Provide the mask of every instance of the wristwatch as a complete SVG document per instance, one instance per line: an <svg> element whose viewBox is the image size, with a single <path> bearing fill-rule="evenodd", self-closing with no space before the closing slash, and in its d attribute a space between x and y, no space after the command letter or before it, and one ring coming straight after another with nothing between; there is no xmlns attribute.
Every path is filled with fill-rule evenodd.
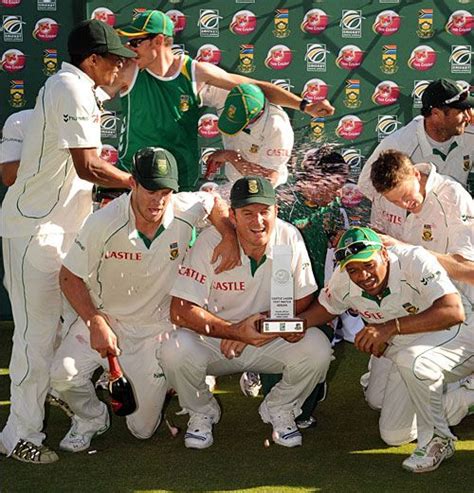
<svg viewBox="0 0 474 493"><path fill-rule="evenodd" d="M304 113L305 111L306 106L312 102L307 99L303 98L300 103L299 106L300 111Z"/></svg>

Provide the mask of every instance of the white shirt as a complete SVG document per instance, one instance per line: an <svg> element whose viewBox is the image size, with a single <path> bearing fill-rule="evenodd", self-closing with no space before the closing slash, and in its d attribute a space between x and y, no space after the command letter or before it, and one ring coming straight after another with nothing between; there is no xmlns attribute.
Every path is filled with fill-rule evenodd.
<svg viewBox="0 0 474 493"><path fill-rule="evenodd" d="M27 126L34 111L30 109L17 112L12 114L7 118L3 127L2 138L0 145L0 164L17 161L20 160L23 141L26 134Z"/></svg>
<svg viewBox="0 0 474 493"><path fill-rule="evenodd" d="M351 281L347 271L336 268L327 286L320 292L319 301L331 314L339 315L349 309L357 311L368 324L380 324L401 317L422 312L432 306L435 301L443 296L457 291L444 269L434 256L421 247L415 246L393 247L389 250L390 271L386 293L380 300L372 297ZM420 336L417 334L407 335L395 336L394 342L404 343Z"/></svg>
<svg viewBox="0 0 474 493"><path fill-rule="evenodd" d="M228 321L237 322L253 314L270 310L270 296L272 269L272 245L291 245L292 249L291 271L294 279L294 300L300 299L316 291L317 287L306 248L300 233L295 227L277 218L275 227L265 253L266 259L255 269L255 263L241 250L241 265L231 270L216 275L210 261L213 250L220 240L220 234L213 228L209 228L201 234L180 268L171 295L187 300L200 306Z"/></svg>
<svg viewBox="0 0 474 493"><path fill-rule="evenodd" d="M288 116L282 108L267 102L262 116L253 124L249 128L250 133L242 131L233 136L222 134L224 149L238 151L244 159L268 169L277 171L279 176L275 187L285 183L288 178L287 164L290 158L294 143L294 133ZM228 91L214 86L205 85L200 94L203 105L215 107L219 116L223 111ZM232 184L243 176L237 171L235 167L227 163L225 169L226 176Z"/></svg>
<svg viewBox="0 0 474 493"><path fill-rule="evenodd" d="M96 307L127 325L149 326L169 319L170 289L177 274L178 267L183 258L192 235L193 227L208 216L214 205L214 198L211 194L201 192L197 193L180 193L173 196L165 212L162 224L148 249L137 230L129 195L124 194L90 216L79 233L64 260L63 265L86 283Z"/></svg>
<svg viewBox="0 0 474 493"><path fill-rule="evenodd" d="M68 63L64 62L60 71L49 78L39 92L36 104L23 145L20 165L16 181L8 190L3 203L2 220L4 237L15 237L54 233L73 233L78 231L91 211L92 205L91 191L92 183L80 179L75 170L69 148L100 148L100 113L94 94L94 81L78 68Z"/></svg>

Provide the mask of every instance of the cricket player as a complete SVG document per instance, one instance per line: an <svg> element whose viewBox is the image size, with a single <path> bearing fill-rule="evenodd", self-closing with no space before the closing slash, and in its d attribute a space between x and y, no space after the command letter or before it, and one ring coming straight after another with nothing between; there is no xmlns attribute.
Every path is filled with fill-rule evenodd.
<svg viewBox="0 0 474 493"><path fill-rule="evenodd" d="M172 50L173 43L174 25L170 18L159 10L147 10L134 17L130 25L119 30L120 34L128 38L128 45L137 55L137 63L129 63L123 70L119 81L109 88L110 95L120 92L124 116L120 146L120 165L125 169L129 169L132 155L140 148L151 145L160 145L169 149L175 154L179 167L181 190L194 189L199 173L199 156L197 142L197 126L201 111L199 93L205 84L217 86L229 91L236 85L242 83L255 83L261 87L267 97L272 103L300 110L313 116L327 116L333 113L334 109L327 100L316 103L311 103L269 82L258 81L239 75L230 73L210 63L193 60L187 55L175 55Z"/></svg>
<svg viewBox="0 0 474 493"><path fill-rule="evenodd" d="M62 450L78 452L88 449L93 436L103 433L110 427L107 406L97 398L91 379L93 373L99 366L107 366L104 358L108 353L120 355L120 363L135 389L137 410L127 417L127 427L136 438L147 439L153 434L160 422L161 411L168 386L159 362L162 336L173 329L169 317L170 289L191 238L193 228L207 217L226 238L222 248L230 255L233 249L237 252L234 233L219 199L208 193L178 193L178 171L174 155L161 148L145 148L135 155L130 181L131 195L123 195L88 218L64 260L60 275L61 289L74 310L69 313L65 322L66 334L55 356L51 372L52 386L70 406L74 413L71 428L59 445Z"/></svg>
<svg viewBox="0 0 474 493"><path fill-rule="evenodd" d="M469 375L473 371L474 328L465 323L465 315L460 296L444 269L434 256L421 247L406 246L387 249L383 246L382 240L372 229L357 227L349 230L340 238L335 255L339 264L328 284L321 292L317 302L301 315L309 325L324 323L350 308L358 311L367 324L356 336L355 344L358 349L378 356L383 355L393 362L386 388L380 422L381 437L389 444L396 445L411 441L412 416L416 415L418 445L412 455L403 461L403 467L413 472L427 472L436 469L442 461L454 454L455 437L448 427L460 422L474 402L474 391L448 393L443 396L443 385Z"/></svg>
<svg viewBox="0 0 474 493"><path fill-rule="evenodd" d="M216 151L210 155L206 163L207 171L206 176L216 173L221 166L225 165L225 174L231 185L242 176L254 175L266 177L275 187L287 182L288 176L287 164L290 158L294 142L294 133L288 116L282 108L267 101L262 89L254 84L238 84L230 92L214 86L206 85L200 94L203 105L215 107L219 116L218 127L221 133L224 149Z"/></svg>
<svg viewBox="0 0 474 493"><path fill-rule="evenodd" d="M100 111L95 93L96 86L113 84L125 58L136 56L133 52L122 46L119 37L111 27L99 21L83 21L70 32L67 45L71 63L63 63L61 71L49 78L39 94L23 145L20 164L15 182L8 190L2 205L1 223L6 286L11 301L15 328L10 366L11 390L11 405L9 418L0 438L0 452L21 461L41 464L57 461L57 455L43 444L44 401L49 385L49 371L62 308L58 277L61 260L77 232L92 209L92 181L106 186L127 187L130 175L113 167L98 157L100 143Z"/></svg>
<svg viewBox="0 0 474 493"><path fill-rule="evenodd" d="M171 315L173 322L181 327L164 343L161 354L163 367L171 386L177 391L181 406L189 412L190 418L185 436L185 447L203 449L213 444L212 427L220 419L220 408L205 384L205 374L221 375L247 371L284 374L258 408L263 421L273 425L273 439L277 444L287 447L302 445L302 436L295 423L295 417L301 413L301 406L316 385L324 380L330 363L331 347L328 339L320 329L311 326L305 334L279 335L260 334L254 325L270 308L270 293L275 245L291 245L291 273L294 279L295 313L299 312L308 306L317 288L306 249L300 234L294 227L278 219L275 192L270 182L262 177L249 176L237 180L231 191L231 219L234 223L241 250L241 265L217 276L211 266L210 252L220 240L219 232L211 228L201 234L180 269L172 292Z"/></svg>
<svg viewBox="0 0 474 493"><path fill-rule="evenodd" d="M372 164L378 157L382 151L393 149L407 154L414 163L427 162L433 163L439 173L453 177L465 187L468 182L468 177L474 163L474 134L473 117L474 97L469 94L469 87L464 87L449 79L439 79L430 83L422 95L422 105L421 114L405 126L384 139L376 148L361 171L358 183L360 189L372 202L371 222L378 230L380 222L390 222L390 230L385 232L396 238L403 225L404 211L400 208L390 207L386 199L376 192L370 178Z"/></svg>

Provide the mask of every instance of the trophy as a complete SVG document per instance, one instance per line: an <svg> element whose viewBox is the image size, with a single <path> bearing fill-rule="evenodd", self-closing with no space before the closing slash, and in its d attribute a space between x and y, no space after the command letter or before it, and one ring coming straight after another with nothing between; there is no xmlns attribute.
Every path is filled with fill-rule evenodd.
<svg viewBox="0 0 474 493"><path fill-rule="evenodd" d="M294 317L294 282L291 270L292 250L290 245L275 245L272 247L273 259L272 268L270 306L270 318L261 320L259 324L259 329L261 333L270 334L283 334L300 333L304 332L305 325L304 320Z"/></svg>

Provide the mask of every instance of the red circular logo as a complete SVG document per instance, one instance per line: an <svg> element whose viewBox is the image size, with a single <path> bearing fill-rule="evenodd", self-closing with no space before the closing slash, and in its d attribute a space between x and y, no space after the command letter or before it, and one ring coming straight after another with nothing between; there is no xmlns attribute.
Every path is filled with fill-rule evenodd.
<svg viewBox="0 0 474 493"><path fill-rule="evenodd" d="M229 27L231 32L238 35L246 35L251 33L255 31L257 24L257 19L254 13L248 10L242 10L235 13Z"/></svg>
<svg viewBox="0 0 474 493"><path fill-rule="evenodd" d="M102 147L100 157L111 164L114 165L117 163L118 159L118 152L116 148L111 145L105 144Z"/></svg>
<svg viewBox="0 0 474 493"><path fill-rule="evenodd" d="M400 94L400 89L398 85L394 82L390 81L381 81L376 87L374 92L372 96L372 101L376 104L385 106L393 104L397 102L399 98Z"/></svg>
<svg viewBox="0 0 474 493"><path fill-rule="evenodd" d="M265 67L276 70L281 70L287 68L291 64L292 60L292 52L287 46L283 45L276 45L269 49L265 62Z"/></svg>
<svg viewBox="0 0 474 493"><path fill-rule="evenodd" d="M342 187L341 194L341 201L344 206L349 207L355 207L359 205L362 200L364 196L356 184L351 183L347 183Z"/></svg>
<svg viewBox="0 0 474 493"><path fill-rule="evenodd" d="M315 78L316 79L311 79L306 82L302 92L301 97L308 100L312 102L316 102L321 101L327 98L328 88L327 84L323 81Z"/></svg>
<svg viewBox="0 0 474 493"><path fill-rule="evenodd" d="M437 55L435 51L430 46L424 45L420 45L413 50L408 61L408 64L410 68L420 71L425 71L431 69L435 64L437 59Z"/></svg>
<svg viewBox="0 0 474 493"><path fill-rule="evenodd" d="M466 35L470 33L474 26L474 19L473 15L469 12L465 10L458 10L451 14L446 25L446 31L454 35L461 36Z"/></svg>
<svg viewBox="0 0 474 493"><path fill-rule="evenodd" d="M340 119L336 131L336 135L346 140L353 140L357 138L362 134L363 130L363 122L357 116L353 115L347 115Z"/></svg>
<svg viewBox="0 0 474 493"><path fill-rule="evenodd" d="M0 0L0 4L3 6L8 7L13 7L18 6L21 2L21 0Z"/></svg>
<svg viewBox="0 0 474 493"><path fill-rule="evenodd" d="M11 49L4 52L2 56L1 63L1 67L3 71L10 72L15 72L21 70L25 67L26 61L26 57L24 53L19 50L15 49Z"/></svg>
<svg viewBox="0 0 474 493"><path fill-rule="evenodd" d="M53 40L57 37L59 29L58 23L54 20L50 18L43 18L37 21L33 33L33 38L43 41L49 41Z"/></svg>
<svg viewBox="0 0 474 493"><path fill-rule="evenodd" d="M221 62L222 54L221 50L216 46L212 44L205 44L199 48L196 56L196 60L202 62L207 62L212 64L217 65Z"/></svg>
<svg viewBox="0 0 474 493"><path fill-rule="evenodd" d="M358 47L354 45L347 45L342 47L340 51L336 60L336 65L340 68L351 70L357 68L362 64L363 58L363 51Z"/></svg>
<svg viewBox="0 0 474 493"><path fill-rule="evenodd" d="M323 32L326 28L328 24L329 19L327 15L323 10L319 9L310 9L305 15L300 27L302 31L311 34L319 34Z"/></svg>
<svg viewBox="0 0 474 493"><path fill-rule="evenodd" d="M218 124L218 117L214 114L209 113L202 115L198 122L198 132L201 137L208 138L214 138L219 135Z"/></svg>
<svg viewBox="0 0 474 493"><path fill-rule="evenodd" d="M113 27L115 25L116 17L114 13L109 9L105 7L99 7L94 10L91 15L91 19L95 19L105 23Z"/></svg>
<svg viewBox="0 0 474 493"><path fill-rule="evenodd" d="M186 16L180 11L178 10L169 10L169 11L165 13L170 17L173 22L174 26L174 30L175 34L181 32L186 28L187 22Z"/></svg>
<svg viewBox="0 0 474 493"><path fill-rule="evenodd" d="M386 10L378 14L372 27L373 31L384 36L389 36L396 33L399 29L401 24L401 19L399 15L394 11L390 10Z"/></svg>

